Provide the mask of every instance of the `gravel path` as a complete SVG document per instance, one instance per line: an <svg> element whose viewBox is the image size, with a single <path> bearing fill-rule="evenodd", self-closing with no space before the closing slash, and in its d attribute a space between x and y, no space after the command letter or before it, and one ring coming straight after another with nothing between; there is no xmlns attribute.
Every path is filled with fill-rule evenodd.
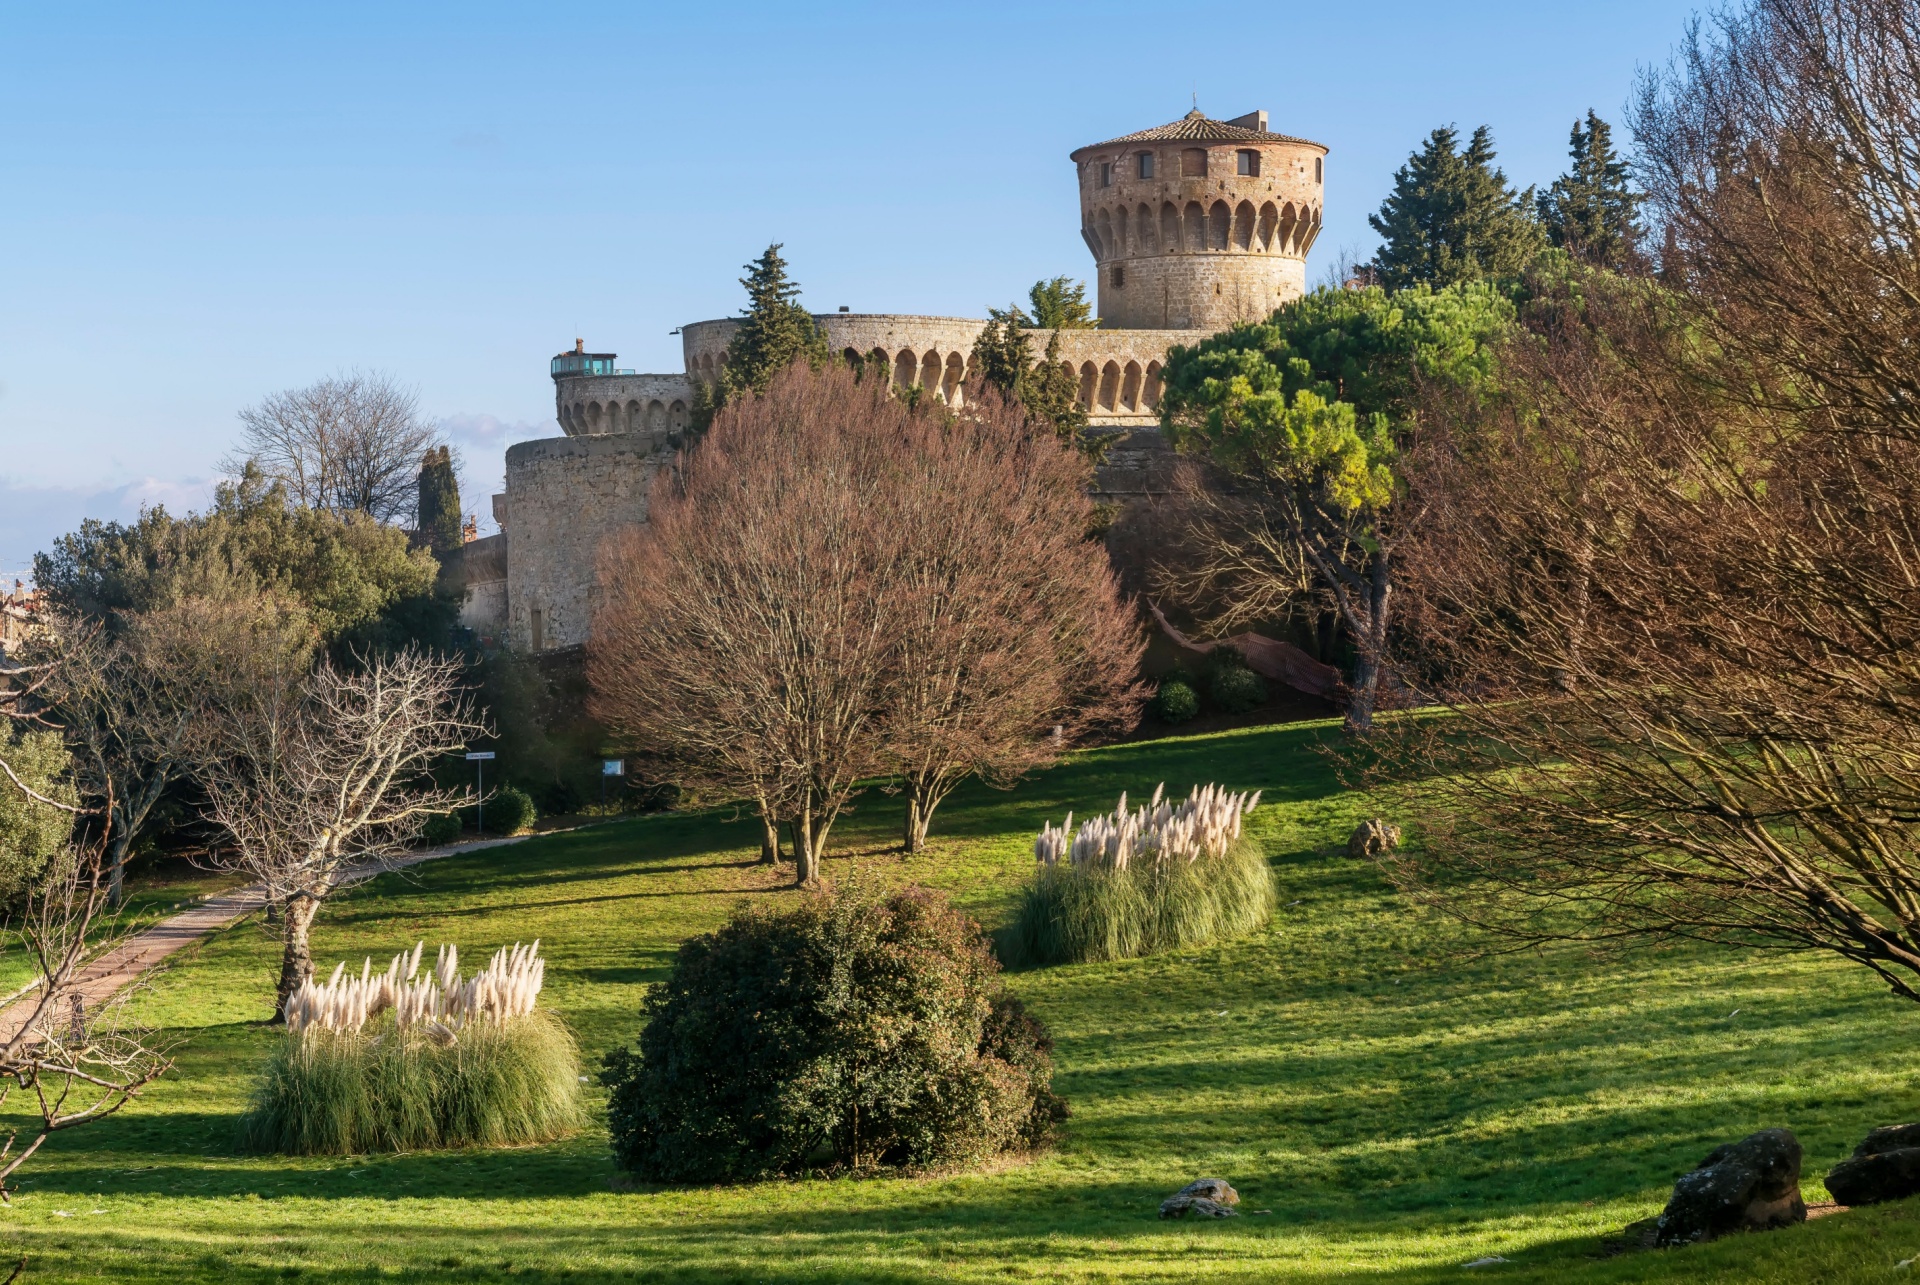
<svg viewBox="0 0 1920 1285"><path fill-rule="evenodd" d="M96 1010L179 950L263 908L265 901L264 886L256 884L219 894L131 936L83 966L76 986L87 1011ZM356 869L341 881L345 885L436 859L525 841L526 835L470 842L389 857ZM34 1015L36 993L30 989L0 1007L0 1045L12 1040Z"/></svg>

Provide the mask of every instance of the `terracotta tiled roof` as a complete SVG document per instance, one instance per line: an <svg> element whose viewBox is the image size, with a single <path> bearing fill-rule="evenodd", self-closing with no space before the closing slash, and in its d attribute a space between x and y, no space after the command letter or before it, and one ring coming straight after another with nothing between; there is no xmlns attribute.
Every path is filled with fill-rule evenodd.
<svg viewBox="0 0 1920 1285"><path fill-rule="evenodd" d="M1136 132L1078 149L1072 155L1077 160L1083 153L1110 147L1144 142L1185 141L1213 142L1248 141L1303 143L1313 146L1323 146L1303 138L1231 124L1206 117L1196 110L1177 120L1161 126Z"/></svg>

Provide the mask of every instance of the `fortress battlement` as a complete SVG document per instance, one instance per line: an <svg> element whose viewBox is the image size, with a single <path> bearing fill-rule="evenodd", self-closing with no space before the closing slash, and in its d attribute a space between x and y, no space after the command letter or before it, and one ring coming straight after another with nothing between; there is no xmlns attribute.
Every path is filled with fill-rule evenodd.
<svg viewBox="0 0 1920 1285"><path fill-rule="evenodd" d="M1180 120L1074 150L1083 238L1095 258L1099 328L1060 330L1058 360L1074 378L1091 426L1114 435L1095 486L1099 493L1117 500L1155 490L1168 454L1157 428L1162 374L1168 351L1242 322L1258 320L1305 291L1305 258L1322 225L1326 146L1269 130L1265 111L1219 122L1195 110ZM598 550L609 533L646 520L647 490L689 425L698 387L716 381L739 318L687 322L681 327L683 372L641 373L617 368L617 353L588 353L582 340L550 361L560 438L516 444L506 455L506 490L493 504L502 525L505 556L473 560L474 569L502 567L500 584L469 579L464 622L520 651L575 646L588 640L596 600ZM987 320L926 314L816 313L832 351L850 362L884 361L896 387L918 386L953 405L963 405L976 375L970 355ZM1027 331L1033 357L1043 356L1054 331Z"/></svg>

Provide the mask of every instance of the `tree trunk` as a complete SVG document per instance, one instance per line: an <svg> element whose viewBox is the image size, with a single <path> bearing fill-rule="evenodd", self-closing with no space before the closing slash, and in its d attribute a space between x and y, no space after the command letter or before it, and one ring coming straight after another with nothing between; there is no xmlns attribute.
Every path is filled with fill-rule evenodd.
<svg viewBox="0 0 1920 1285"><path fill-rule="evenodd" d="M795 887L818 887L820 876L820 868L833 818L829 815L815 809L813 792L809 790L802 795L799 814L794 821L794 850L796 870Z"/></svg>
<svg viewBox="0 0 1920 1285"><path fill-rule="evenodd" d="M1368 589L1368 615L1362 635L1358 640L1355 679L1350 692L1345 721L1347 732L1364 736L1371 731L1386 645L1390 609L1391 571L1389 554L1381 550L1372 557Z"/></svg>
<svg viewBox="0 0 1920 1285"><path fill-rule="evenodd" d="M311 978L313 969L310 947L310 930L319 906L318 900L307 894L295 894L286 902L283 918L284 953L273 1022L280 1025L285 1022L288 1003L301 984Z"/></svg>
<svg viewBox="0 0 1920 1285"><path fill-rule="evenodd" d="M781 845L778 822L763 802L759 813L763 829L763 835L760 862L766 865L778 865L782 859Z"/></svg>
<svg viewBox="0 0 1920 1285"><path fill-rule="evenodd" d="M1316 648L1316 659L1325 664L1334 664L1335 652L1340 615L1337 610L1318 612L1314 630L1314 640Z"/></svg>
<svg viewBox="0 0 1920 1285"><path fill-rule="evenodd" d="M917 854L924 851L932 810L926 798L927 792L920 781L909 777L907 784L907 806L902 849L909 854Z"/></svg>
<svg viewBox="0 0 1920 1285"><path fill-rule="evenodd" d="M793 886L797 888L812 888L820 882L820 852L813 844L813 800L809 798L800 802L800 815L793 820Z"/></svg>
<svg viewBox="0 0 1920 1285"><path fill-rule="evenodd" d="M110 865L108 887L108 907L116 911L122 905L125 896L124 883L124 872L127 853L131 842L131 832L117 817L113 826L113 834L109 844Z"/></svg>

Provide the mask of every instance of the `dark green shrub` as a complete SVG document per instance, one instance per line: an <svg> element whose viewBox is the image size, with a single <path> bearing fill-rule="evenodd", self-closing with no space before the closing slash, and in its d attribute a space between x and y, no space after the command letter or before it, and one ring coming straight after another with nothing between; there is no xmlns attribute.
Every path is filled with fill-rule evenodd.
<svg viewBox="0 0 1920 1285"><path fill-rule="evenodd" d="M1239 936L1260 928L1271 918L1276 898L1271 869L1258 844L1244 838L1221 855L1164 864L1143 860L1119 871L1096 865L1042 864L1024 891L1009 937L1012 961L1024 964L1049 964L1122 959Z"/></svg>
<svg viewBox="0 0 1920 1285"><path fill-rule="evenodd" d="M810 894L783 909L744 909L720 929L682 944L670 977L648 994L638 1048L610 1053L601 1080L609 1087L608 1122L617 1162L652 1181L677 1182L745 1180L821 1167L924 1166L971 1162L1047 1140L1066 1107L1051 1091L1050 1045L1044 1030L998 982L998 966L977 926L935 893L919 889L883 894L858 883L835 893Z"/></svg>
<svg viewBox="0 0 1920 1285"><path fill-rule="evenodd" d="M1251 670L1241 667L1222 666L1214 669L1209 685L1209 694L1212 704L1221 711L1227 713L1242 713L1264 704L1269 697L1265 681Z"/></svg>
<svg viewBox="0 0 1920 1285"><path fill-rule="evenodd" d="M1189 720L1199 713L1199 696L1185 675L1171 675L1161 681L1154 703L1154 712L1161 721L1170 724L1178 724Z"/></svg>
<svg viewBox="0 0 1920 1285"><path fill-rule="evenodd" d="M566 1028L552 1013L537 1010L500 1026L482 1022L463 1029L452 1043L401 1036L389 1022L361 1032L308 1031L281 1037L239 1126L241 1149L266 1153L332 1155L469 1146L511 1146L545 1142L574 1132L585 1122L576 1046Z"/></svg>
<svg viewBox="0 0 1920 1285"><path fill-rule="evenodd" d="M528 794L514 786L505 786L484 801L484 823L488 832L501 835L512 835L531 826L537 816L535 805Z"/></svg>
<svg viewBox="0 0 1920 1285"><path fill-rule="evenodd" d="M463 823L459 813L438 813L429 817L420 830L420 839L426 845L432 847L446 846L458 842L463 832Z"/></svg>
<svg viewBox="0 0 1920 1285"><path fill-rule="evenodd" d="M580 789L570 780L562 779L541 783L535 791L539 814L547 817L576 814L584 801Z"/></svg>

